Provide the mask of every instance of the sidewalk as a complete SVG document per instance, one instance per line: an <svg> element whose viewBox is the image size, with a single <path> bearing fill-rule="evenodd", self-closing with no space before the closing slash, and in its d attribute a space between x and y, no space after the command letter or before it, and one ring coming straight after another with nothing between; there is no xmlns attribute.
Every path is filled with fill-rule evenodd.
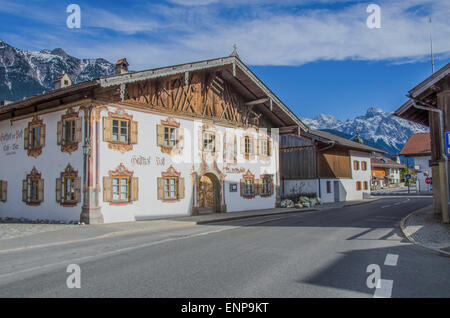
<svg viewBox="0 0 450 318"><path fill-rule="evenodd" d="M442 224L440 217L434 216L432 204L412 213L403 219L401 223L401 229L408 240L421 246L438 252L445 255L450 256L450 224Z"/></svg>
<svg viewBox="0 0 450 318"><path fill-rule="evenodd" d="M38 224L4 223L0 223L0 253L39 247L48 247L53 246L106 238L115 236L171 230L192 226L211 223L228 221L259 216L266 216L282 214L315 211L319 211L327 209L338 208L374 202L380 198L371 198L366 200L343 202L331 203L320 205L310 208L304 208L300 209L292 208L277 208L236 212L207 214L203 215L182 217L166 219L157 219L140 221L93 225Z"/></svg>

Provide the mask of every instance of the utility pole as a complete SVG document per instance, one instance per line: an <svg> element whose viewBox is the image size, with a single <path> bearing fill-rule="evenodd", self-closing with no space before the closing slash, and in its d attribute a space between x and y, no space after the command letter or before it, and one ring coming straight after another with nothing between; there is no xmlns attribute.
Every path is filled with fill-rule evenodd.
<svg viewBox="0 0 450 318"><path fill-rule="evenodd" d="M435 63L434 62L433 46L432 35L432 19L430 16L429 20L430 24L430 40L431 56L432 70L432 74L434 74Z"/></svg>

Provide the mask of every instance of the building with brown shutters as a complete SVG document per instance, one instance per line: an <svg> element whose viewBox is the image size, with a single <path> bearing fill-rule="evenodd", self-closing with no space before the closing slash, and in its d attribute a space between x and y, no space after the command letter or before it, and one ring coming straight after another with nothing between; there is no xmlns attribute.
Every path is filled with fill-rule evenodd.
<svg viewBox="0 0 450 318"><path fill-rule="evenodd" d="M386 187L399 187L401 180L401 169L405 168L405 165L401 164L398 156L395 161L389 158L378 153L379 154L372 154L371 157L372 189L380 189Z"/></svg>
<svg viewBox="0 0 450 318"><path fill-rule="evenodd" d="M297 133L309 130L299 119L234 53L226 57L130 73L126 59L118 61L114 75L72 85L66 74L58 78L55 90L0 107L0 157L3 167L0 171L0 216L21 217L30 219L77 220L88 223L105 223L193 215L200 213L220 213L276 207L280 201L280 183L278 134L283 133Z"/></svg>
<svg viewBox="0 0 450 318"><path fill-rule="evenodd" d="M360 200L371 193L371 156L372 152L385 153L383 151L358 142L343 138L327 132L315 130L311 130L307 132L301 132L300 136L290 135L280 135L280 164L283 193L286 198L306 194L314 194L324 202L332 202Z"/></svg>
<svg viewBox="0 0 450 318"><path fill-rule="evenodd" d="M429 178L432 179L432 169L430 165L431 161L431 139L429 133L421 133L417 134L413 134L408 140L399 154L405 156L408 160L408 165L412 167L415 171L416 179L416 187L418 192L430 192L433 188L425 181Z"/></svg>

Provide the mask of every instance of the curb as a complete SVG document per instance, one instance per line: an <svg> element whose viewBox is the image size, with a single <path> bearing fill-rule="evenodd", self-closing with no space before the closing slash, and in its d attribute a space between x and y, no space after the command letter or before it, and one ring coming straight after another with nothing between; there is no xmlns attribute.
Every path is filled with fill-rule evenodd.
<svg viewBox="0 0 450 318"><path fill-rule="evenodd" d="M400 228L404 236L412 243L425 249L435 252L444 256L450 257L450 252L447 252L437 248L430 247L414 239L409 235L407 233L406 229L405 224L409 217L410 217L418 213L421 210L425 208L421 208L409 214L401 220L400 224Z"/></svg>
<svg viewBox="0 0 450 318"><path fill-rule="evenodd" d="M347 203L346 202L343 206L345 207L354 206L365 204L371 203L377 201L381 199L382 198L372 198L370 199L366 199L367 201L360 202L360 201L352 203L351 202Z"/></svg>
<svg viewBox="0 0 450 318"><path fill-rule="evenodd" d="M300 209L285 211L279 211L271 213L261 214L257 214L240 216L236 216L225 218L221 218L213 220L197 221L196 224L199 225L212 223L229 221L242 219L255 217L266 216L277 215L293 213L305 212L316 211L322 211L319 209L314 209L310 208L308 209Z"/></svg>

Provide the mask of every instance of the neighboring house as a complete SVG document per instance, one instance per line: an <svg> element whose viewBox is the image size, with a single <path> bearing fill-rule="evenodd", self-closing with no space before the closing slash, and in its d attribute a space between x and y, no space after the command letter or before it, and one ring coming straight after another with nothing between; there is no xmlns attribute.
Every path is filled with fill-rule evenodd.
<svg viewBox="0 0 450 318"><path fill-rule="evenodd" d="M449 63L431 75L409 91L408 96L409 100L395 111L394 115L430 127L431 152L431 160L430 164L433 177L432 183L434 204L433 203L434 214L441 216L443 223L450 223L449 207L448 202L449 197L450 179L448 176L449 168L448 155L450 154L448 150L449 146L445 140L444 132L450 132L449 110L450 106L450 63Z"/></svg>
<svg viewBox="0 0 450 318"><path fill-rule="evenodd" d="M306 126L245 66L236 54L227 57L132 73L128 73L128 64L125 59L118 61L114 75L72 85L66 74L59 77L53 91L9 104L0 108L0 159L3 164L0 174L0 216L21 217L30 219L77 220L88 223L105 223L193 215L206 212L231 212L244 210L273 208L280 203L280 183L278 134L280 130L291 133L308 130Z"/></svg>
<svg viewBox="0 0 450 318"><path fill-rule="evenodd" d="M324 202L333 202L362 199L370 193L371 173L370 157L372 152L385 153L375 148L322 131L311 130L307 132L302 132L301 136L285 135L280 136L280 164L284 197L296 196L303 194L314 194Z"/></svg>
<svg viewBox="0 0 450 318"><path fill-rule="evenodd" d="M431 192L433 188L424 181L428 178L432 178L432 170L430 165L431 159L431 141L429 133L420 133L412 135L404 146L400 153L402 155L408 158L408 165L413 166L415 171L416 177L416 185L417 191L422 192Z"/></svg>
<svg viewBox="0 0 450 318"><path fill-rule="evenodd" d="M371 159L372 185L372 189L378 189L386 187L399 187L401 180L401 169L406 167L400 163L399 157L396 158L396 161L393 160L380 154L372 154Z"/></svg>

